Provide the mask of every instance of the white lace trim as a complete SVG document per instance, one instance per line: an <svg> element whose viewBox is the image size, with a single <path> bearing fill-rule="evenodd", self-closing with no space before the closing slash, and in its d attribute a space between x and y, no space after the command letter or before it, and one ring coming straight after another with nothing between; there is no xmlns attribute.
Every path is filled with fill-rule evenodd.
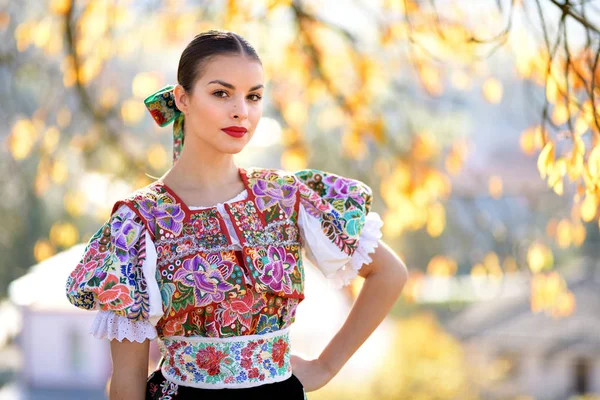
<svg viewBox="0 0 600 400"><path fill-rule="evenodd" d="M347 264L342 269L337 270L331 281L334 287L340 288L349 284L358 274L358 272L363 265L371 263L373 259L368 255L374 252L378 245L379 240L382 236L382 230L383 222L378 213L371 212L367 215L365 224L361 233L357 249Z"/></svg>
<svg viewBox="0 0 600 400"><path fill-rule="evenodd" d="M118 315L110 311L104 311L100 310L97 314L89 331L96 339L105 339L122 341L125 339L141 343L149 338L151 340L157 338L157 332L154 326L148 321L135 321L131 320L126 317Z"/></svg>
<svg viewBox="0 0 600 400"><path fill-rule="evenodd" d="M358 246L354 254L350 256L343 252L322 233L320 219L307 213L301 204L299 212L298 224L300 228L304 252L307 259L325 275L331 286L338 289L349 284L358 274L358 270L366 263L370 263L373 259L368 255L373 252L378 245L378 241L382 236L381 229L384 223L376 212L367 213L365 224L359 238Z"/></svg>

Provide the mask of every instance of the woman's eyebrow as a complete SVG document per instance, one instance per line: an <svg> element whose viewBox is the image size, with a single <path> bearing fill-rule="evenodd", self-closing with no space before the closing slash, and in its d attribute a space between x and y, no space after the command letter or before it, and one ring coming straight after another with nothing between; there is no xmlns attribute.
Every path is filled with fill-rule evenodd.
<svg viewBox="0 0 600 400"><path fill-rule="evenodd" d="M226 82L219 80L212 80L214 81L210 81L207 85L215 83L224 86L233 90L235 90L235 86ZM259 90L257 89L264 88L264 85L260 84L251 88L250 91Z"/></svg>

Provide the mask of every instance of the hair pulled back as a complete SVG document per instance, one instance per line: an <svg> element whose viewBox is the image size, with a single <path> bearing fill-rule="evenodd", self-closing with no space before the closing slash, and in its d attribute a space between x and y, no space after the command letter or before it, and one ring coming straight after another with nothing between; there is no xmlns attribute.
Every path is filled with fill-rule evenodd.
<svg viewBox="0 0 600 400"><path fill-rule="evenodd" d="M201 77L207 64L215 57L221 55L237 55L247 57L256 61L262 65L260 58L251 44L242 37L234 32L217 30L209 30L195 36L193 40L188 44L182 53L179 62L177 76L178 83L184 88L187 93L192 93L195 82Z"/></svg>

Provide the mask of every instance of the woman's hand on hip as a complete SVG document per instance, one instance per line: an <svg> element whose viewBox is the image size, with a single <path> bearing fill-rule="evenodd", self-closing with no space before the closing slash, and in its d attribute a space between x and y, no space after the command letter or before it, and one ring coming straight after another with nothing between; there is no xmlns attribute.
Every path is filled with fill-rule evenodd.
<svg viewBox="0 0 600 400"><path fill-rule="evenodd" d="M303 385L305 392L308 392L316 390L324 386L332 379L334 375L319 359L307 360L295 355L291 355L290 360L292 367L293 373Z"/></svg>

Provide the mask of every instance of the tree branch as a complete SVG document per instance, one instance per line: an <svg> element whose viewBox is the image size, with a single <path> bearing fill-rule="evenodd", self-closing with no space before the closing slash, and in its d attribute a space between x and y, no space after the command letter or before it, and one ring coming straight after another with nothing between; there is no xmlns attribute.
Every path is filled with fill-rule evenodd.
<svg viewBox="0 0 600 400"><path fill-rule="evenodd" d="M568 15L578 21L582 25L587 28L593 31L597 34L600 34L600 29L598 28L591 22L575 12L572 7L568 0L564 3L560 3L559 1L555 0L548 0L552 3L561 9L564 15Z"/></svg>

